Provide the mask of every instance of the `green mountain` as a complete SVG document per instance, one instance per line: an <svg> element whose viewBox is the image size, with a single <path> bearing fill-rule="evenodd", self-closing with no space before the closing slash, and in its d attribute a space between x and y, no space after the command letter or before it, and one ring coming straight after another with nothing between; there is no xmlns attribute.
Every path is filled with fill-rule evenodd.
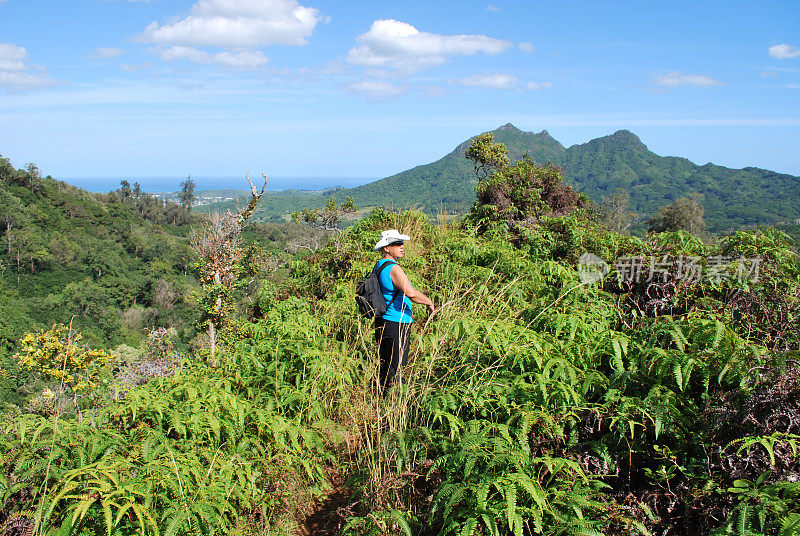
<svg viewBox="0 0 800 536"><path fill-rule="evenodd" d="M415 205L428 212L434 212L442 206L447 210L461 213L466 212L475 200L475 187L477 183L471 163L463 156L471 141L466 140L455 148L452 152L435 162L417 167L369 184L343 191L341 195L351 195L359 206L383 205L389 207L404 207ZM537 134L523 132L509 123L494 131L496 141L506 145L511 159L515 161L527 154L538 162L557 161L564 156L565 148L545 131Z"/></svg>
<svg viewBox="0 0 800 536"><path fill-rule="evenodd" d="M506 144L512 162L526 154L538 163L554 162L564 168L567 182L597 203L620 188L629 192L633 211L650 216L661 206L694 193L702 194L708 230L719 232L751 225L791 222L800 217L800 178L754 167L734 169L708 164L699 166L684 158L660 156L650 151L635 134L625 130L578 145L565 148L545 131L539 133L523 132L509 123L493 131L495 141ZM463 156L471 140L467 140L441 159L353 189L343 190L340 195L351 195L359 206L381 205L398 207L417 206L428 212L435 212L442 204L448 211L465 212L474 201L474 188L477 182L470 163Z"/></svg>
<svg viewBox="0 0 800 536"><path fill-rule="evenodd" d="M800 178L754 167L734 169L708 164L699 166L684 158L659 156L648 149L635 134L622 129L612 135L593 140L585 144L572 146L566 150L563 160L556 162L564 167L567 180L576 188L584 192L595 202L621 187L629 192L634 210L649 215L662 206L694 193L701 193L706 211L705 216L710 231L720 232L745 226L792 221L800 216Z"/></svg>

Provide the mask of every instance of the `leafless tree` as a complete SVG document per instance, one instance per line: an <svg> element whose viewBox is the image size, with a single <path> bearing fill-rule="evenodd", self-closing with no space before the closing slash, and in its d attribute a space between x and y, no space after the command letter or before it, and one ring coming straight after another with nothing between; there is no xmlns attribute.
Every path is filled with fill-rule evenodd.
<svg viewBox="0 0 800 536"><path fill-rule="evenodd" d="M323 239L328 238L321 235L311 235L300 238L294 238L288 241L286 245L286 251L292 254L294 254L301 249L304 249L314 253L322 246Z"/></svg>
<svg viewBox="0 0 800 536"><path fill-rule="evenodd" d="M178 294L171 283L160 277L156 285L154 298L154 302L159 309L163 311L171 309L174 304Z"/></svg>
<svg viewBox="0 0 800 536"><path fill-rule="evenodd" d="M629 211L630 203L630 197L629 193L622 189L618 189L615 193L610 196L603 195L600 210L600 222L605 228L618 233L627 232L638 216L635 212Z"/></svg>
<svg viewBox="0 0 800 536"><path fill-rule="evenodd" d="M260 198L264 193L268 180L267 176L262 173L264 183L259 193L247 173L246 177L251 189L251 198L247 206L239 212L214 213L210 215L204 227L194 233L191 244L201 260L200 281L204 288L207 301L203 303L208 317L207 333L211 364L215 367L219 332L225 321L226 310L229 305L226 301L239 275L239 261L243 253L240 243L240 235L244 224L252 215Z"/></svg>

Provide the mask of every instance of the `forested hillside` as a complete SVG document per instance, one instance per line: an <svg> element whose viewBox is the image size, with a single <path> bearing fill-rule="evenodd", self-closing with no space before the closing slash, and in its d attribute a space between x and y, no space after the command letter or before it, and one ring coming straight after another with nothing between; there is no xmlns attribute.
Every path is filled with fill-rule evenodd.
<svg viewBox="0 0 800 536"><path fill-rule="evenodd" d="M568 148L562 160L554 162L562 165L571 184L597 202L620 188L630 193L632 208L643 215L651 216L659 207L695 193L701 195L708 227L713 232L724 233L744 227L762 224L790 223L800 217L800 178L754 167L731 169L709 163L699 166L684 158L659 156L653 153L631 132L623 130L611 135Z"/></svg>
<svg viewBox="0 0 800 536"><path fill-rule="evenodd" d="M50 385L37 408L8 405L0 442L1 530L46 534L258 534L427 535L532 534L621 535L800 534L800 368L800 262L788 236L768 227L734 234L710 244L681 231L632 238L600 228L588 210L585 198L562 181L558 169L505 159L502 147L489 143L467 148L482 173L473 210L461 221L434 225L423 212L378 209L334 237L327 247L281 259L260 248L229 245L196 260L200 275L219 269L221 284L202 286L200 300L216 312L221 335L217 356L203 348L179 356L151 350L120 368L106 364L120 358L76 340L75 326L36 331L25 337L17 357L21 367ZM372 249L381 231L392 227L411 236L402 264L413 285L431 296L439 311L430 318L415 311L410 364L385 398L376 391L376 351L371 322L359 316L353 297L355 283L378 259Z"/></svg>
<svg viewBox="0 0 800 536"><path fill-rule="evenodd" d="M193 214L180 205L144 193L138 185L122 181L120 188L106 194L90 193L49 177L42 177L34 165L15 170L6 159L0 159L0 333L0 367L11 372L2 377L0 398L23 404L43 388L27 386L27 375L21 375L10 355L20 349L19 341L25 333L59 324L69 325L91 345L112 349L122 347L138 351L150 344L153 333L165 343L182 350L195 343L202 311L194 296L199 289L195 268L197 256L190 243L193 232L207 220L207 214ZM279 256L306 244L320 244L324 238L318 232L296 224L253 224L244 230L243 241ZM259 255L254 249L249 256Z"/></svg>
<svg viewBox="0 0 800 536"><path fill-rule="evenodd" d="M34 165L25 170L15 170L6 159L0 159L0 220L2 287L0 325L0 352L9 352L25 330L70 322L92 342L107 345L138 342L147 328L169 325L193 332L191 314L182 298L191 286L191 267L194 260L188 237L192 222L199 221L177 204L164 202L141 192L139 188L124 182L119 190L106 194L93 194L48 177L41 177Z"/></svg>

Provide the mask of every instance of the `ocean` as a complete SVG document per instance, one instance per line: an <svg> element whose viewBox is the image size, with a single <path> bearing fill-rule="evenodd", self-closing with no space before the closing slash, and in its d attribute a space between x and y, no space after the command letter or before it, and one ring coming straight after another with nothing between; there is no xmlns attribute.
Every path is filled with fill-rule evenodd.
<svg viewBox="0 0 800 536"><path fill-rule="evenodd" d="M92 192L108 192L119 188L121 180L126 180L132 185L138 182L145 193L163 193L176 192L181 189L181 184L187 178L171 177L73 177L61 179L65 182ZM269 177L267 190L278 191L289 189L308 190L322 190L339 186L344 187L353 187L373 182L377 178L353 177ZM228 188L232 189L249 190L249 186L245 177L193 177L196 192ZM250 174L254 184L260 189L263 180L259 174Z"/></svg>

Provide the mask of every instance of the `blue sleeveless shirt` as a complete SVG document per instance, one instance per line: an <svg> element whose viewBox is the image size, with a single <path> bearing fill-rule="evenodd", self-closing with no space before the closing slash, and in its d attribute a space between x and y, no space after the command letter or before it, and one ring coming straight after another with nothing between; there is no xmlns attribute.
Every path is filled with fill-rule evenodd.
<svg viewBox="0 0 800 536"><path fill-rule="evenodd" d="M395 295L395 286L391 279L390 273L394 266L391 266L384 269L380 274L379 278L384 298L388 304L394 295L394 300L389 305L387 311L382 317L385 320L403 323L412 323L412 311L410 299L400 291ZM381 268L381 266L387 262L394 262L389 259L380 259L376 265L376 270Z"/></svg>

